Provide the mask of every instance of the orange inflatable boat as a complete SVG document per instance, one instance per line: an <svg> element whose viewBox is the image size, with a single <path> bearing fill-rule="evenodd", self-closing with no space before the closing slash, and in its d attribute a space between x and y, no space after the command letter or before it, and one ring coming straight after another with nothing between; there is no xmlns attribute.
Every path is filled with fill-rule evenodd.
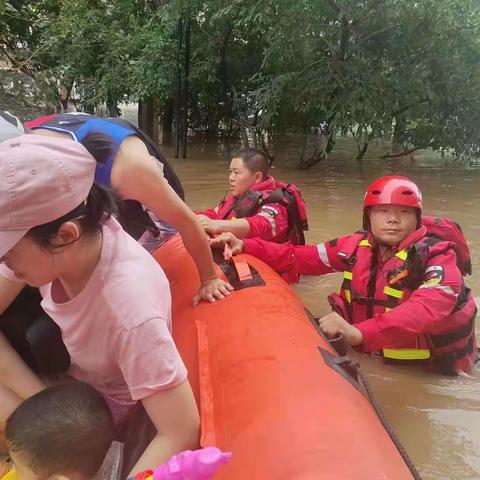
<svg viewBox="0 0 480 480"><path fill-rule="evenodd" d="M173 299L173 330L174 338L189 371L189 378L201 412L202 446L216 446L233 453L232 461L220 470L215 478L229 480L318 480L322 479L369 480L404 480L420 477L382 423L365 392L356 367L347 357L340 357L320 334L301 301L290 287L271 269L258 259L247 255L236 257L237 269L232 262L219 261L219 267L235 288L235 292L224 300L211 304L203 303L194 308L191 303L199 281L196 270L179 237L175 237L153 254L170 279Z"/></svg>

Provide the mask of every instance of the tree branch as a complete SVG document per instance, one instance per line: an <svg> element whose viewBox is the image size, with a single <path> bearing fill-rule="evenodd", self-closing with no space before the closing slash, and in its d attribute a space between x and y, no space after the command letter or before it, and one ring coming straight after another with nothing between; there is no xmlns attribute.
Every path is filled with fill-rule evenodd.
<svg viewBox="0 0 480 480"><path fill-rule="evenodd" d="M401 108L398 110L394 112L391 113L392 117L395 117L403 113L413 107L421 104L430 102L430 98L426 98L410 104L406 106Z"/></svg>
<svg viewBox="0 0 480 480"><path fill-rule="evenodd" d="M358 43L355 45L355 49L359 47L365 42L373 37L385 32L396 28L402 25L399 22L398 24L392 25L371 33L360 39Z"/></svg>
<svg viewBox="0 0 480 480"><path fill-rule="evenodd" d="M386 154L380 157L382 159L391 159L409 155L421 149L421 147L413 147L415 148L408 149L396 154Z"/></svg>

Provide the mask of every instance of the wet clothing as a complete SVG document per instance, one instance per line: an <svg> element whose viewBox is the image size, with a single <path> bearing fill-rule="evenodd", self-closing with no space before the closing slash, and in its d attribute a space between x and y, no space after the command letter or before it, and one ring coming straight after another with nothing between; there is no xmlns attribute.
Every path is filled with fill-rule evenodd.
<svg viewBox="0 0 480 480"><path fill-rule="evenodd" d="M250 228L248 238L259 238L279 243L283 243L288 241L288 235L289 219L287 209L285 206L278 203L270 203L263 205L261 203L262 198L266 198L270 194L276 189L276 183L273 177L269 176L265 181L253 185L250 190L238 198L231 195L222 200L216 208L195 212L198 214L204 215L213 220L233 220L236 218L243 218L248 221ZM261 192L261 195L255 195Z"/></svg>
<svg viewBox="0 0 480 480"><path fill-rule="evenodd" d="M396 358L396 349L409 349L402 352L434 362L444 373L454 373L457 368L468 372L474 364L477 350L474 328L476 305L471 293L465 286L452 243L440 240L432 242L426 235L426 230L423 226L406 238L393 253L392 257L384 262L380 257L373 238L364 232L340 238L317 245L299 246L273 244L254 239L244 239L245 252L257 256L285 276L293 278L303 275L319 275L336 272L344 272L344 280L340 294L335 294L329 298L335 310L362 332L363 340L361 350L368 352L383 350L392 358Z"/></svg>

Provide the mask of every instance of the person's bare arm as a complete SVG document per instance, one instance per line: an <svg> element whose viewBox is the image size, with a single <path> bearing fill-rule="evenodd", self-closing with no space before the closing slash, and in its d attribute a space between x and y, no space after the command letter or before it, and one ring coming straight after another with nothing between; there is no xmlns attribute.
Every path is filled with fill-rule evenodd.
<svg viewBox="0 0 480 480"><path fill-rule="evenodd" d="M6 339L0 332L0 384L22 399L24 399L45 388L43 384L33 372L28 367ZM0 314L4 312L24 287L24 283L11 281L0 274Z"/></svg>
<svg viewBox="0 0 480 480"><path fill-rule="evenodd" d="M142 400L143 405L148 415L157 429L157 433L132 470L129 477L145 470L153 468L165 462L173 455L185 450L199 448L200 422L198 411L190 385L187 381L172 389L160 391Z"/></svg>
<svg viewBox="0 0 480 480"><path fill-rule="evenodd" d="M244 238L249 236L250 230L250 225L247 220L243 218L231 220L226 220L210 219L204 216L199 216L199 220L200 224L204 230L208 233L212 235L227 232L233 233L237 238Z"/></svg>
<svg viewBox="0 0 480 480"><path fill-rule="evenodd" d="M35 374L28 367L6 339L0 332L0 384L1 384L19 397L25 399L45 388L45 386Z"/></svg>
<svg viewBox="0 0 480 480"><path fill-rule="evenodd" d="M0 274L0 315L4 312L13 301L18 295L25 286L25 283L19 282L15 282L6 278Z"/></svg>
<svg viewBox="0 0 480 480"><path fill-rule="evenodd" d="M159 162L150 155L146 147L138 137L127 137L122 144L114 162L111 179L112 187L118 191L122 198L136 200L157 214L161 219L175 227L180 234L187 250L193 258L200 276L201 285L196 299L201 298L212 302L229 294L233 287L217 277L208 240L195 215L191 210L178 196L165 179Z"/></svg>

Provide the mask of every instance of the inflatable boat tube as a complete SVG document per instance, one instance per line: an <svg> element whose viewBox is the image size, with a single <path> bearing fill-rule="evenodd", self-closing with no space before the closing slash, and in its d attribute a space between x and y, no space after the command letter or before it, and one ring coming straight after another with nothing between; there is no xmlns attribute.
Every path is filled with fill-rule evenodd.
<svg viewBox="0 0 480 480"><path fill-rule="evenodd" d="M201 414L201 446L214 446L233 453L232 461L222 469L215 478L227 480L306 480L335 479L404 480L418 477L405 460L375 411L356 376L356 366L346 357L340 357L320 334L298 296L272 269L256 258L246 255L236 257L237 266L217 258L219 271L230 280L236 291L228 297L213 304L202 303L193 308L192 300L198 285L198 276L193 262L177 235L153 254L164 269L170 281L173 299L173 336L189 372L189 377Z"/></svg>

